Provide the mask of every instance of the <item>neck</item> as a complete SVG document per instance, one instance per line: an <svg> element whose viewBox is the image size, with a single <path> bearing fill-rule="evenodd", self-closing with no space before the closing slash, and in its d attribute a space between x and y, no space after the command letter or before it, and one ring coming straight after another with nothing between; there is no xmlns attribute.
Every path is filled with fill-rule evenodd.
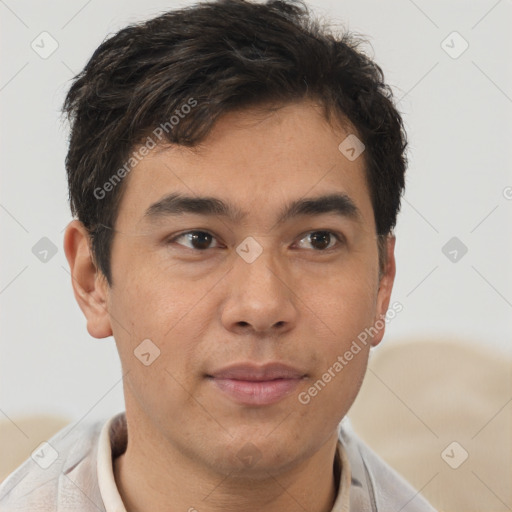
<svg viewBox="0 0 512 512"><path fill-rule="evenodd" d="M114 460L114 475L119 492L128 512L142 512L149 509L155 512L183 511L194 512L226 512L243 510L247 512L301 512L305 510L313 512L330 512L336 497L337 484L334 477L333 468L337 439L336 431L319 450L287 471L279 474L272 474L238 477L233 473L227 475L219 474L191 460L167 442L152 435L143 435L136 429L130 431L126 452Z"/></svg>

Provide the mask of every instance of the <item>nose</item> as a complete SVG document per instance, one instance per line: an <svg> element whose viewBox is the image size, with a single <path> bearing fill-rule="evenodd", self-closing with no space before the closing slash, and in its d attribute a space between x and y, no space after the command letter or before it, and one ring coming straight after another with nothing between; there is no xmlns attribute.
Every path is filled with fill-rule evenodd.
<svg viewBox="0 0 512 512"><path fill-rule="evenodd" d="M249 263L237 255L232 269L227 276L226 291L227 297L222 310L221 317L224 327L232 332L240 334L250 331L270 335L278 333L283 333L292 328L297 323L298 313L296 305L297 298L293 291L293 284L289 282L290 278L283 265L279 265L272 253L269 249L265 249L255 261Z"/></svg>

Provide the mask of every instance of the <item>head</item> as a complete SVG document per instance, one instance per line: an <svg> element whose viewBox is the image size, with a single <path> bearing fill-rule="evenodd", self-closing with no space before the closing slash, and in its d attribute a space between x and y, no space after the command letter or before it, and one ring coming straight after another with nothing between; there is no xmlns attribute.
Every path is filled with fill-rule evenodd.
<svg viewBox="0 0 512 512"><path fill-rule="evenodd" d="M395 271L393 232L404 186L406 140L401 119L380 68L358 48L363 41L350 33L334 34L311 17L303 3L279 1L258 4L239 0L220 0L169 12L146 22L127 27L102 43L72 85L64 106L72 127L66 164L73 221L66 230L65 249L72 271L75 296L87 319L88 332L97 339L114 335L125 375L124 386L128 421L156 435L173 449L206 467L227 473L235 466L252 474L284 468L311 455L332 438L337 426L355 399L365 373L369 350L381 341L384 331L382 319L388 309ZM260 367L272 362L285 364L301 375L274 403L244 403L223 389L216 377L238 362ZM258 451L258 465L249 468L239 459L249 440ZM373 326L372 335L361 342L361 333Z"/></svg>

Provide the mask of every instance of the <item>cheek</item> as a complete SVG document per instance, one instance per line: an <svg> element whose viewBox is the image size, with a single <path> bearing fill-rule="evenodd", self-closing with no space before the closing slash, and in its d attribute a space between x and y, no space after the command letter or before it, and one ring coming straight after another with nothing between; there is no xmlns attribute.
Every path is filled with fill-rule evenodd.
<svg viewBox="0 0 512 512"><path fill-rule="evenodd" d="M302 411L311 418L322 418L322 424L320 428L328 432L336 426L346 414L352 405L361 387L367 367L369 351L368 346L338 343L339 350L330 349L326 359L328 362L318 367L318 371L310 378L297 396L297 400Z"/></svg>
<svg viewBox="0 0 512 512"><path fill-rule="evenodd" d="M183 393L183 388L192 390L194 384L192 379L200 365L198 359L201 355L197 348L198 342L202 337L210 317L201 307L200 300L204 293L201 286L185 287L183 282L158 278L155 272L136 271L135 267L118 280L119 285L112 294L109 306L114 335L124 372L130 371L126 381L132 393L150 404L154 401L156 406L164 393L169 398L182 396L185 400L188 395Z"/></svg>
<svg viewBox="0 0 512 512"><path fill-rule="evenodd" d="M365 332L372 325L376 308L376 283L370 278L362 280L363 271L347 274L328 285L324 282L324 287L311 297L311 309L320 313L313 316L315 325L315 347L310 347L315 353L315 373L307 384L305 402L315 403L314 407L332 407L344 413L352 403L361 385L367 366L370 344Z"/></svg>
<svg viewBox="0 0 512 512"><path fill-rule="evenodd" d="M170 411L194 407L192 396L194 392L193 369L198 367L197 356L194 351L194 339L197 331L190 331L191 326L186 313L191 310L190 303L183 297L174 297L169 293L163 294L161 285L156 292L152 285L147 287L141 285L137 289L125 290L121 297L115 304L113 315L120 319L123 327L118 326L114 334L123 370L126 389L125 399L137 404L137 408L145 411L146 416L158 415L169 420Z"/></svg>
<svg viewBox="0 0 512 512"><path fill-rule="evenodd" d="M333 273L329 279L325 278L315 285L310 286L310 291L307 303L316 315L319 323L324 323L324 330L330 333L330 337L335 340L335 344L346 342L348 338L355 337L373 322L377 301L377 282L370 271L361 265L354 268L348 268L337 275Z"/></svg>
<svg viewBox="0 0 512 512"><path fill-rule="evenodd" d="M165 273L157 271L158 267L154 265L150 258L142 258L136 254L129 260L133 263L127 267L127 258L121 258L118 273L115 277L115 285L113 289L109 311L114 320L118 319L132 336L143 339L147 337L161 338L175 326L181 317L191 310L194 298L183 282L175 278L166 277Z"/></svg>

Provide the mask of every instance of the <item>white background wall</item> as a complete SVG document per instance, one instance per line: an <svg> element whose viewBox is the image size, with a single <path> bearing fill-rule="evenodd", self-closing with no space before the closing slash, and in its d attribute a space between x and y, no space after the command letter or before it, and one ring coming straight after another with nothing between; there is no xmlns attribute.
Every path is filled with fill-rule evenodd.
<svg viewBox="0 0 512 512"><path fill-rule="evenodd" d="M390 323L384 343L391 344L420 337L443 338L449 336L486 347L491 352L510 352L512 325L512 187L511 156L512 99L511 36L512 4L511 0L445 1L316 0L310 4L318 14L344 23L346 27L369 36L374 55L396 93L409 135L409 164L406 193L396 232L398 272L392 299L402 302L404 310ZM123 410L121 371L113 339L97 340L88 335L84 318L74 298L63 248L63 230L71 218L68 207L64 164L67 130L58 113L71 78L78 73L105 36L129 23L193 2L116 0L50 1L7 0L0 2L0 31L2 58L0 63L1 143L0 226L2 237L0 268L0 412L11 419L25 413L54 412L74 420L99 418ZM31 47L31 42L45 30L59 43L56 51L44 60ZM455 60L440 45L451 32L458 31L470 46ZM455 235L469 248L467 254L455 264L442 253L442 246ZM41 237L48 237L58 249L54 257L44 264L31 251ZM461 42L447 40L457 51Z"/></svg>

